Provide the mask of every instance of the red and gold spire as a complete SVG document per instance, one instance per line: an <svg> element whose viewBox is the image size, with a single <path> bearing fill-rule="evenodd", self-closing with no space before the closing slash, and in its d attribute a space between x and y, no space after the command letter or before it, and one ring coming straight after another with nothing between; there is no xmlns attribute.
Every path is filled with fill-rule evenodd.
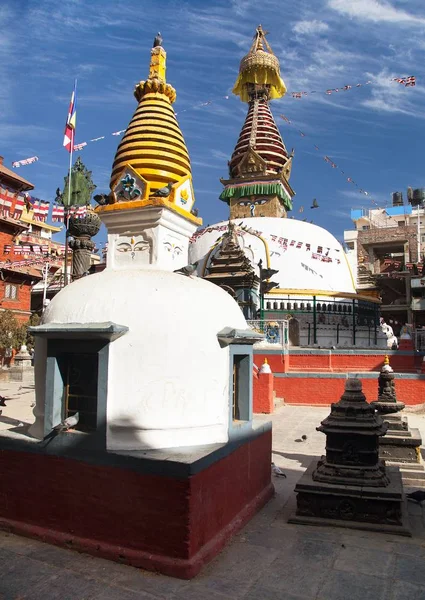
<svg viewBox="0 0 425 600"><path fill-rule="evenodd" d="M280 74L279 62L266 39L266 33L260 25L256 30L253 43L247 55L241 60L238 78L232 92L249 104L248 113L229 163L229 180L221 180L225 187L220 198L230 204L231 219L252 216L286 216L286 212L292 208L292 198L294 193L288 182L292 164L292 155L288 155L286 148L269 106L269 100L283 97L287 90Z"/></svg>

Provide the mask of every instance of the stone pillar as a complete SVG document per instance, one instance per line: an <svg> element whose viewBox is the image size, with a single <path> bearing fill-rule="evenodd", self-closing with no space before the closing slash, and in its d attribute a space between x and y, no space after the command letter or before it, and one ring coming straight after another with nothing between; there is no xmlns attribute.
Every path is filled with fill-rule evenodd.
<svg viewBox="0 0 425 600"><path fill-rule="evenodd" d="M101 224L100 219L91 207L87 207L87 211L85 215L81 216L74 215L69 220L69 234L72 238L69 243L69 245L73 251L72 268L72 278L77 279L83 276L89 271L91 255L96 244L90 239L99 232Z"/></svg>
<svg viewBox="0 0 425 600"><path fill-rule="evenodd" d="M260 413L271 414L274 410L274 388L273 383L274 379L273 374L266 358L263 364L260 368L257 375L254 375L253 411L255 413Z"/></svg>
<svg viewBox="0 0 425 600"><path fill-rule="evenodd" d="M27 349L26 345L22 345L21 348L14 358L14 363L9 372L10 380L24 382L30 385L34 385L34 370L32 364L32 358Z"/></svg>

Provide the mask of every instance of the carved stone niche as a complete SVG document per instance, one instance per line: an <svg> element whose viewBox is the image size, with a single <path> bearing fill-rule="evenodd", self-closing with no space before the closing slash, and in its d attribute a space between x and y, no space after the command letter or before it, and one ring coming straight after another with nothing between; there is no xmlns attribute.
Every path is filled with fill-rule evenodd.
<svg viewBox="0 0 425 600"><path fill-rule="evenodd" d="M326 434L326 455L317 460L313 460L309 467L295 487L297 495L297 507L295 515L288 520L292 523L323 525L331 525L410 535L405 512L405 502L400 473L398 467L386 467L384 462L379 459L379 438L385 434L387 426L367 401L362 391L361 381L357 379L348 379L340 401L331 405L331 413L317 429Z"/></svg>

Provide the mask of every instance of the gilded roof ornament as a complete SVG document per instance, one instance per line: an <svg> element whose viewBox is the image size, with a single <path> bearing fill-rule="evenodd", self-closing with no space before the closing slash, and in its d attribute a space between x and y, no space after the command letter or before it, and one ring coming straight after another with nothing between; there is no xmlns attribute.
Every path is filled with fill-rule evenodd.
<svg viewBox="0 0 425 600"><path fill-rule="evenodd" d="M280 75L280 67L279 62L272 50L266 38L267 32L263 30L261 25L259 25L254 36L253 42L249 51L242 59L240 65L238 78L232 91L236 95L240 96L241 100L248 103L256 92L262 91L267 94L268 99L282 98L286 92L286 87Z"/></svg>

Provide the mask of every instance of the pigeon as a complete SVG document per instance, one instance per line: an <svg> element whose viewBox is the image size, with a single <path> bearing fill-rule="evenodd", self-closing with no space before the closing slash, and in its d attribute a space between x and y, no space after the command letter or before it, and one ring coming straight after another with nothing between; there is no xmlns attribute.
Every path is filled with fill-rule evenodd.
<svg viewBox="0 0 425 600"><path fill-rule="evenodd" d="M199 212L197 208L192 208L191 213L193 216L198 217Z"/></svg>
<svg viewBox="0 0 425 600"><path fill-rule="evenodd" d="M70 416L65 419L58 425L53 428L56 432L65 431L71 429L77 425L79 421L79 414L77 411L74 415Z"/></svg>
<svg viewBox="0 0 425 600"><path fill-rule="evenodd" d="M301 439L304 441L308 440L307 439L307 434L306 436L305 434L301 436Z"/></svg>
<svg viewBox="0 0 425 600"><path fill-rule="evenodd" d="M162 36L160 32L158 32L154 39L153 46L154 47L162 46L163 40Z"/></svg>
<svg viewBox="0 0 425 600"><path fill-rule="evenodd" d="M94 196L94 200L101 206L104 206L110 203L110 199L109 194L99 194Z"/></svg>
<svg viewBox="0 0 425 600"><path fill-rule="evenodd" d="M285 478L287 477L281 469L278 466L277 467L273 461L271 464L271 466L273 474L277 477L281 477Z"/></svg>
<svg viewBox="0 0 425 600"><path fill-rule="evenodd" d="M196 263L190 264L174 271L174 273L185 275L189 277L195 272L197 268L198 262L194 262Z"/></svg>
<svg viewBox="0 0 425 600"><path fill-rule="evenodd" d="M153 193L152 196L161 197L167 197L170 195L173 184L174 183L170 182L165 186L166 187L160 188Z"/></svg>
<svg viewBox="0 0 425 600"><path fill-rule="evenodd" d="M6 402L5 404L6 398L2 396L0 396L0 397L0 406L6 407Z"/></svg>
<svg viewBox="0 0 425 600"><path fill-rule="evenodd" d="M319 208L319 206L316 199L314 197L313 202L311 207L312 209L316 208Z"/></svg>
<svg viewBox="0 0 425 600"><path fill-rule="evenodd" d="M407 498L416 502L420 504L425 500L425 491L423 490L417 490L413 492L406 494Z"/></svg>

